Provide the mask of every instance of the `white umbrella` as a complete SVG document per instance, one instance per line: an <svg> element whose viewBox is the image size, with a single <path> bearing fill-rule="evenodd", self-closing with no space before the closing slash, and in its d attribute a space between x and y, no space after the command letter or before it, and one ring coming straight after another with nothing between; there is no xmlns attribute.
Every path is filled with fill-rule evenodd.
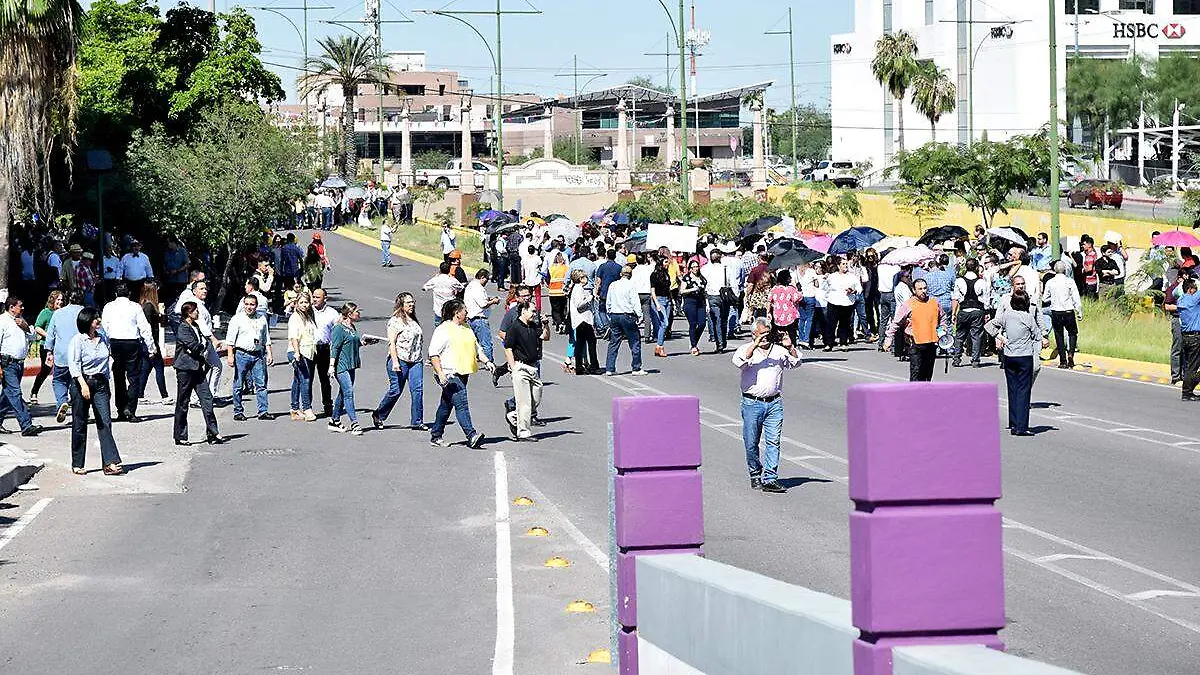
<svg viewBox="0 0 1200 675"><path fill-rule="evenodd" d="M581 235L581 227L571 220L564 218L559 218L548 223L547 231L552 239L562 236L568 242L572 242Z"/></svg>
<svg viewBox="0 0 1200 675"><path fill-rule="evenodd" d="M1107 230L1104 235L1104 239L1105 243L1112 243L1121 244L1123 241L1122 235L1119 233L1112 230Z"/></svg>
<svg viewBox="0 0 1200 675"><path fill-rule="evenodd" d="M987 234L991 236L1001 238L1020 246L1027 246L1027 240L1012 229L1007 227L996 227L987 230Z"/></svg>
<svg viewBox="0 0 1200 675"><path fill-rule="evenodd" d="M912 247L916 245L916 241L914 237L900 236L889 236L870 247L877 251L884 251L890 249L899 249Z"/></svg>
<svg viewBox="0 0 1200 675"><path fill-rule="evenodd" d="M883 263L901 266L910 265L917 265L936 258L938 254L924 245L913 246L894 250L887 254L881 261Z"/></svg>

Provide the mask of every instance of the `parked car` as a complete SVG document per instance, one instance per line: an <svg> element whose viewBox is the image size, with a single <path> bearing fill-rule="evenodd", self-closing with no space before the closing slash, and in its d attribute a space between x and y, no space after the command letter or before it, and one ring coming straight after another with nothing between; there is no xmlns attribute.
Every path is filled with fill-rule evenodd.
<svg viewBox="0 0 1200 675"><path fill-rule="evenodd" d="M415 180L416 184L421 185L430 184L443 189L458 189L461 183L461 175L462 159L448 161L444 169L438 170L417 170ZM472 165L476 187L482 188L487 186L486 174L498 173L498 168L493 165L473 160Z"/></svg>
<svg viewBox="0 0 1200 675"><path fill-rule="evenodd" d="M838 187L857 187L859 182L854 173L854 166L852 162L844 161L823 160L817 164L812 173L812 180L819 182L831 182Z"/></svg>
<svg viewBox="0 0 1200 675"><path fill-rule="evenodd" d="M1083 206L1090 208L1109 206L1119 210L1122 206L1123 200L1123 193L1119 185L1110 181L1099 179L1085 179L1075 184L1067 195L1068 206L1072 208Z"/></svg>

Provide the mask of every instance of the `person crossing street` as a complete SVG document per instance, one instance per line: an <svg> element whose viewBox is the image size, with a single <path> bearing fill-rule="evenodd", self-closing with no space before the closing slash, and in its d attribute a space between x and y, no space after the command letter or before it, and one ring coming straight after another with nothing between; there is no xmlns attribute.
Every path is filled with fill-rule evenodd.
<svg viewBox="0 0 1200 675"><path fill-rule="evenodd" d="M940 304L929 293L928 286L923 278L913 281L913 296L897 308L897 312L888 326L884 347L885 351L890 350L897 328L909 319L905 334L909 339L910 382L931 381L936 358L939 339L938 330L941 324L943 315Z"/></svg>
<svg viewBox="0 0 1200 675"><path fill-rule="evenodd" d="M538 441L537 437L533 436L531 428L541 402L543 386L540 376L540 365L543 349L542 344L550 339L550 327L535 310L531 301L524 301L518 304L518 317L507 330L504 345L507 362L512 374L515 403L515 426L510 419L510 429L514 441Z"/></svg>
<svg viewBox="0 0 1200 675"><path fill-rule="evenodd" d="M740 369L742 398L741 407L744 443L751 487L767 493L785 493L788 489L777 481L784 414L782 392L784 371L801 366L802 358L788 333L780 332L777 339L773 339L770 321L763 317L754 320L752 331L752 342L737 349L732 359L733 365ZM760 456L760 441L765 441L765 452Z"/></svg>

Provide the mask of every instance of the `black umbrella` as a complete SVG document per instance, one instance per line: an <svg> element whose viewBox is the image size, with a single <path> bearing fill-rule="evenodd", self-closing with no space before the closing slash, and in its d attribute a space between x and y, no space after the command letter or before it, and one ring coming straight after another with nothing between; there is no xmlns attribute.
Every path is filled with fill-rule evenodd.
<svg viewBox="0 0 1200 675"><path fill-rule="evenodd" d="M520 227L520 223L513 221L506 222L502 220L488 222L485 232L490 235L500 234L510 232L519 228Z"/></svg>
<svg viewBox="0 0 1200 675"><path fill-rule="evenodd" d="M800 244L781 254L774 257L769 264L769 269L776 270L794 267L804 264L810 263L825 257L823 253L810 249L802 244Z"/></svg>
<svg viewBox="0 0 1200 675"><path fill-rule="evenodd" d="M780 255L796 248L807 248L800 240L793 238L780 238L775 241L767 249L767 253L774 255Z"/></svg>
<svg viewBox="0 0 1200 675"><path fill-rule="evenodd" d="M772 216L765 216L743 226L740 231L738 237L739 239L749 237L755 235L762 235L783 221L782 217Z"/></svg>
<svg viewBox="0 0 1200 675"><path fill-rule="evenodd" d="M940 243L969 237L969 233L964 227L953 225L946 225L929 229L918 239L917 244L923 244L930 247Z"/></svg>

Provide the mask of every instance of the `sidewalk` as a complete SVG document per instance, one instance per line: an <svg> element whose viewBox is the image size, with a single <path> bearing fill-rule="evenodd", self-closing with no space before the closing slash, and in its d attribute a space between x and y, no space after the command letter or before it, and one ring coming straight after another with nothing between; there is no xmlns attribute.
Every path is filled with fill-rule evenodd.
<svg viewBox="0 0 1200 675"><path fill-rule="evenodd" d="M1075 354L1076 366L1075 370L1112 377L1170 385L1170 367L1166 364L1130 360L1080 353Z"/></svg>

